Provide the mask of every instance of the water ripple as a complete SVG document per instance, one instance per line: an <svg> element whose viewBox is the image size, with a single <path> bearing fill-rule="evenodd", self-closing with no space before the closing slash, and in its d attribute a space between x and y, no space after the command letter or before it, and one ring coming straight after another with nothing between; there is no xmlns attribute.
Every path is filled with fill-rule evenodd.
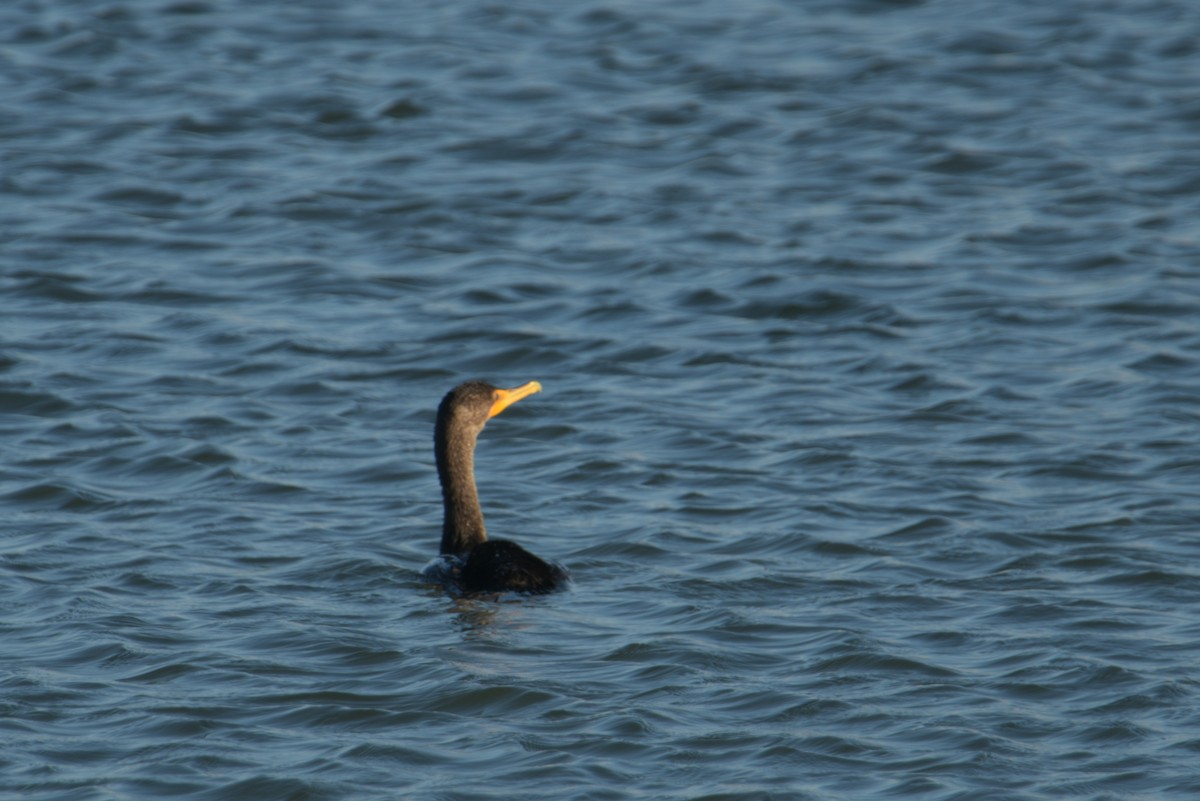
<svg viewBox="0 0 1200 801"><path fill-rule="evenodd" d="M1196 794L1196 556L1200 351L1195 264L1195 19L1181 2L1086 4L882 2L632 8L475 4L400 10L371 0L274 8L212 0L152 4L132 0L108 5L19 3L0 10L6 84L0 289L0 548L2 793L28 798L839 798L896 795L951 799L1190 798ZM435 404L450 385L476 375L507 384L538 378L547 390L487 426L475 464L490 529L571 566L575 589L552 597L487 602L448 598L419 573L436 549L440 508L430 438Z"/></svg>

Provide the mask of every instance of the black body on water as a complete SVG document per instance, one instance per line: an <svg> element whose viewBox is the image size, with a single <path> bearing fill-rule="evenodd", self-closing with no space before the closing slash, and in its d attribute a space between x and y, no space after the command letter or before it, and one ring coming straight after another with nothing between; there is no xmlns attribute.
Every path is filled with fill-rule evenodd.
<svg viewBox="0 0 1200 801"><path fill-rule="evenodd" d="M560 588L568 580L565 570L538 557L514 542L488 539L475 481L473 463L477 437L488 421L513 403L542 389L539 383L531 382L515 389L500 389L482 381L469 381L454 388L443 399L439 407L435 431L435 450L438 473L443 495L444 515L440 552L443 558L440 574L467 594L514 591L535 594L548 593ZM438 573L436 569L426 575Z"/></svg>

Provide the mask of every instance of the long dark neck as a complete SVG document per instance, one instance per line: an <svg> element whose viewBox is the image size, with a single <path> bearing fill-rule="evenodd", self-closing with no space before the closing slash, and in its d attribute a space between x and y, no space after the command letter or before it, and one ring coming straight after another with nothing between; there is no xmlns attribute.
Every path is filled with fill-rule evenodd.
<svg viewBox="0 0 1200 801"><path fill-rule="evenodd" d="M467 553L476 545L487 540L485 526L474 477L473 460L477 432L453 425L439 416L435 432L435 456L443 495L444 515L440 553L458 555Z"/></svg>

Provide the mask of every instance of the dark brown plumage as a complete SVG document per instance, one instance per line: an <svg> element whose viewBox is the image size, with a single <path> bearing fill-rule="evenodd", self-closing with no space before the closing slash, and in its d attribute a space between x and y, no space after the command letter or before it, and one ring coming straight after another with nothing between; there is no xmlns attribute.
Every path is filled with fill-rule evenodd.
<svg viewBox="0 0 1200 801"><path fill-rule="evenodd" d="M533 382L514 389L500 389L481 381L469 381L454 388L443 399L439 407L435 431L435 455L443 497L444 514L440 553L451 560L449 579L467 594L513 591L537 594L550 592L562 587L569 578L564 568L544 561L510 540L488 540L475 482L473 462L477 438L487 421L513 403L542 389L539 383Z"/></svg>

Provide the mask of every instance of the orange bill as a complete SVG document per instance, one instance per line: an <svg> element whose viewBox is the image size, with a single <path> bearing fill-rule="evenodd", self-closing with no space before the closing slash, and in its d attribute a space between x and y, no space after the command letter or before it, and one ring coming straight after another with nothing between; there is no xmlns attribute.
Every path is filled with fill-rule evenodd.
<svg viewBox="0 0 1200 801"><path fill-rule="evenodd" d="M532 381L519 387L510 389L497 389L494 394L495 399L489 413L489 419L499 414L510 405L532 394L539 392L542 388L539 382Z"/></svg>

